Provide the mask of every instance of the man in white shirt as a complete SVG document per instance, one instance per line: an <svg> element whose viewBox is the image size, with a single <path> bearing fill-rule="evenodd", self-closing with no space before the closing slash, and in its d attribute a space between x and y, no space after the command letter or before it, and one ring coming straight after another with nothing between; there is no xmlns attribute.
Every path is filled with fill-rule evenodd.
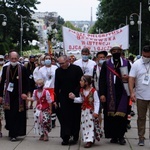
<svg viewBox="0 0 150 150"><path fill-rule="evenodd" d="M145 132L146 116L147 110L150 104L150 45L146 45L148 46L144 46L142 50L142 57L133 63L129 75L129 85L130 95L133 102L137 101L137 108L138 118L137 122L138 130L139 141L138 145L140 146L144 146L144 136Z"/></svg>
<svg viewBox="0 0 150 150"><path fill-rule="evenodd" d="M90 52L88 48L83 48L81 52L82 58L75 61L73 64L80 66L82 70L84 75L88 75L93 76L93 69L96 64L96 62L92 60L89 59Z"/></svg>

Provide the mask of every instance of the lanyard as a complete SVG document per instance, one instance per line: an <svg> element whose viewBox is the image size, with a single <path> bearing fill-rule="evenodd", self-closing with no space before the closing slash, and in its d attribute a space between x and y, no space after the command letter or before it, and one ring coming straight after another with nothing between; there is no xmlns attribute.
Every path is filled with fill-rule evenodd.
<svg viewBox="0 0 150 150"><path fill-rule="evenodd" d="M46 72L48 73L46 73L48 80L50 80L52 76L51 71L51 67L47 68L46 66Z"/></svg>
<svg viewBox="0 0 150 150"><path fill-rule="evenodd" d="M150 68L150 63L146 63L149 65L148 66L147 68L145 62L144 64L145 68L148 75Z"/></svg>
<svg viewBox="0 0 150 150"><path fill-rule="evenodd" d="M85 71L88 64L88 60L86 63L83 63L83 62L82 60L82 69L84 75L85 73ZM84 66L83 64L84 64L85 64Z"/></svg>
<svg viewBox="0 0 150 150"><path fill-rule="evenodd" d="M14 72L13 74L11 69L10 68L10 73L12 81L13 81L16 73L18 69L18 67L16 67Z"/></svg>
<svg viewBox="0 0 150 150"><path fill-rule="evenodd" d="M101 70L101 66L100 68L97 64L96 71L96 82L99 78L100 72Z"/></svg>

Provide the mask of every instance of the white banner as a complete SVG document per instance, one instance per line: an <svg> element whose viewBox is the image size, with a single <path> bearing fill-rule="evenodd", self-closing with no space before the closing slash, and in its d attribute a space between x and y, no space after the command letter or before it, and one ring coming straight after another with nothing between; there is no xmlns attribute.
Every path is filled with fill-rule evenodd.
<svg viewBox="0 0 150 150"><path fill-rule="evenodd" d="M92 51L108 51L115 45L120 45L121 48L124 49L124 50L129 48L129 26L127 25L123 27L113 31L107 33L97 34L92 34L80 32L70 29L66 27L63 27L63 34L64 48L66 51L81 50L83 49L81 48L87 47Z"/></svg>

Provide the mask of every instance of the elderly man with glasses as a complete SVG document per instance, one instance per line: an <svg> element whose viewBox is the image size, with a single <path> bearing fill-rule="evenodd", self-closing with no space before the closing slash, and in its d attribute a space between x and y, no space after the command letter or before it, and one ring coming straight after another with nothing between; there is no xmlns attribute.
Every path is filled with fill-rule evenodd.
<svg viewBox="0 0 150 150"><path fill-rule="evenodd" d="M55 101L59 107L59 110L61 130L62 145L75 144L77 143L79 136L80 125L81 109L81 104L76 104L70 99L69 98L69 93L72 92L78 97L79 96L80 84L79 84L81 77L83 74L82 70L80 67L73 64L70 64L69 61L68 57L65 55L58 57L58 62L60 66L60 67L56 69L55 78L55 84L54 88L55 94ZM69 139L73 138L72 139L72 140Z"/></svg>

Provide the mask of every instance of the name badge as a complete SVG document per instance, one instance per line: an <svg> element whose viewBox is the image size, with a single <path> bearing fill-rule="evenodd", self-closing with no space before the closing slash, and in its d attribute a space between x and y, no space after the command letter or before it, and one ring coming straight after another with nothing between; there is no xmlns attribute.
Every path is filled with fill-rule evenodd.
<svg viewBox="0 0 150 150"><path fill-rule="evenodd" d="M8 84L7 91L12 92L14 88L14 83L9 82L11 83Z"/></svg>
<svg viewBox="0 0 150 150"><path fill-rule="evenodd" d="M32 79L33 77L33 75L30 75L29 78Z"/></svg>
<svg viewBox="0 0 150 150"><path fill-rule="evenodd" d="M144 77L143 82L142 80L142 84L147 85L150 83L150 74L146 74Z"/></svg>

